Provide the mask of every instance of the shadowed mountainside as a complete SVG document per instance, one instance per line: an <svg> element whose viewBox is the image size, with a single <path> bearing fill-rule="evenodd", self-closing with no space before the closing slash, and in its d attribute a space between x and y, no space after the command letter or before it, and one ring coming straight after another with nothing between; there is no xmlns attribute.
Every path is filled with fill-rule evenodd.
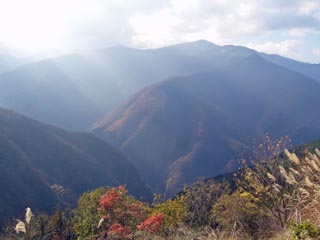
<svg viewBox="0 0 320 240"><path fill-rule="evenodd" d="M320 64L313 64L301 62L291 59L287 58L274 54L267 54L261 53L260 56L261 56L267 60L276 64L297 72L309 77L315 80L319 83L320 83Z"/></svg>
<svg viewBox="0 0 320 240"><path fill-rule="evenodd" d="M101 186L126 184L131 193L138 197L150 198L150 191L143 182L134 167L121 152L100 139L86 133L73 133L34 121L11 111L0 108L0 190L1 194L0 205L1 220L6 216L14 216L23 212L26 206L32 207L35 211L39 210L49 212L59 202L63 204L74 204L78 196L84 192Z"/></svg>

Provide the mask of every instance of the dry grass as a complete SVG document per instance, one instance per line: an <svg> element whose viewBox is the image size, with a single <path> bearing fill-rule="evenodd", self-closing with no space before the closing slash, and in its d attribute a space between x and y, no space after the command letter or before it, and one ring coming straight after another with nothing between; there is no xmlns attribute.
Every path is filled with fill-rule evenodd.
<svg viewBox="0 0 320 240"><path fill-rule="evenodd" d="M138 237L138 239L149 240L246 240L251 239L247 236L243 236L238 232L231 233L226 231L220 231L216 229L215 230L209 227L204 228L200 229L197 230L186 227L180 227L175 230L175 231L170 233L166 235L157 236L153 235L145 235ZM276 238L273 240L277 240L281 238Z"/></svg>
<svg viewBox="0 0 320 240"><path fill-rule="evenodd" d="M271 240L287 240L291 239L291 231L289 230L285 230L285 231L278 233L273 237L269 239Z"/></svg>

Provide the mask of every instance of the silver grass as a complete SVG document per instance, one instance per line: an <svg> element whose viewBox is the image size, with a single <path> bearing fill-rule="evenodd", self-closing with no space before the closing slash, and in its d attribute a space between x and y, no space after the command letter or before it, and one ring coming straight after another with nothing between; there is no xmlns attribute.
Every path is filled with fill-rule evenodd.
<svg viewBox="0 0 320 240"><path fill-rule="evenodd" d="M317 162L319 162L319 160L318 156L314 153L312 155L312 159Z"/></svg>
<svg viewBox="0 0 320 240"><path fill-rule="evenodd" d="M302 188L298 188L298 190L302 193L307 196L310 196L310 194L306 189Z"/></svg>
<svg viewBox="0 0 320 240"><path fill-rule="evenodd" d="M285 179L288 184L293 185L297 184L297 182L296 181L289 177L286 178L285 176Z"/></svg>
<svg viewBox="0 0 320 240"><path fill-rule="evenodd" d="M294 184L291 185L297 184L298 184L298 183L295 178L293 174L292 173L291 171L289 174L290 181Z"/></svg>
<svg viewBox="0 0 320 240"><path fill-rule="evenodd" d="M272 186L272 187L275 192L280 193L280 189L275 185Z"/></svg>
<svg viewBox="0 0 320 240"><path fill-rule="evenodd" d="M320 165L319 164L320 160L317 156L316 154L308 153L308 157L306 157L306 160L309 164L310 166L311 161L314 161L318 167L318 169Z"/></svg>
<svg viewBox="0 0 320 240"><path fill-rule="evenodd" d="M306 181L304 181L306 185L307 186L311 188L315 186L314 185L310 180L308 176L306 176L304 180Z"/></svg>
<svg viewBox="0 0 320 240"><path fill-rule="evenodd" d="M290 160L294 163L298 165L300 164L300 161L298 157L297 157L295 153L290 153L286 148L284 151L286 155L289 159Z"/></svg>
<svg viewBox="0 0 320 240"><path fill-rule="evenodd" d="M98 226L98 228L100 228L102 223L103 223L104 219L105 218L101 218L99 221Z"/></svg>
<svg viewBox="0 0 320 240"><path fill-rule="evenodd" d="M267 172L267 176L270 180L275 181L276 181L276 179L271 173Z"/></svg>
<svg viewBox="0 0 320 240"><path fill-rule="evenodd" d="M30 224L30 222L33 216L34 216L31 210L31 208L27 207L26 210L25 218L25 222L28 224Z"/></svg>
<svg viewBox="0 0 320 240"><path fill-rule="evenodd" d="M315 152L320 158L320 152L318 148L316 148L315 151Z"/></svg>
<svg viewBox="0 0 320 240"><path fill-rule="evenodd" d="M282 189L282 186L276 183L274 184L278 189Z"/></svg>
<svg viewBox="0 0 320 240"><path fill-rule="evenodd" d="M303 166L300 168L304 171L302 172L306 174L308 171L308 169L304 166Z"/></svg>
<svg viewBox="0 0 320 240"><path fill-rule="evenodd" d="M320 171L318 164L313 160L311 160L311 162L310 162L312 167L318 172Z"/></svg>
<svg viewBox="0 0 320 240"><path fill-rule="evenodd" d="M311 173L313 173L313 170L308 166L306 166L306 169Z"/></svg>
<svg viewBox="0 0 320 240"><path fill-rule="evenodd" d="M282 195L287 198L291 198L291 195L287 194Z"/></svg>
<svg viewBox="0 0 320 240"><path fill-rule="evenodd" d="M282 166L279 166L280 174L281 172L282 177L284 177L287 183L291 185L293 185L297 184L297 182L292 172L289 172L289 175L287 172Z"/></svg>
<svg viewBox="0 0 320 240"><path fill-rule="evenodd" d="M20 220L17 219L18 222L16 226L15 225L15 230L18 235L21 231L22 232L26 234L26 227L24 222Z"/></svg>
<svg viewBox="0 0 320 240"><path fill-rule="evenodd" d="M296 170L292 168L289 168L292 173L298 176L300 176L300 173Z"/></svg>
<svg viewBox="0 0 320 240"><path fill-rule="evenodd" d="M282 176L284 177L288 176L286 170L281 166L279 166L279 169Z"/></svg>

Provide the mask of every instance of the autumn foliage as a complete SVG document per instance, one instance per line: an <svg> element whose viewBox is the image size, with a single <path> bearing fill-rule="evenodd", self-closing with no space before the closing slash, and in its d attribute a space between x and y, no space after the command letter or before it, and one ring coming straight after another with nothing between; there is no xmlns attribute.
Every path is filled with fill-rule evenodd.
<svg viewBox="0 0 320 240"><path fill-rule="evenodd" d="M101 197L100 202L100 206L101 206L100 210L105 209L112 209L120 200L120 199L124 197L126 193L126 190L124 186L120 186L116 188L112 188L109 190Z"/></svg>
<svg viewBox="0 0 320 240"><path fill-rule="evenodd" d="M151 233L155 233L159 232L163 224L164 218L163 214L155 214L149 217L150 210L146 204L139 201L128 195L127 189L123 186L118 186L120 187L111 188L101 197L99 203L100 207L98 209L101 214L103 214L102 217L103 224L107 227L107 231L101 233L107 238L105 239L124 239L133 238L134 234L138 231L146 231Z"/></svg>
<svg viewBox="0 0 320 240"><path fill-rule="evenodd" d="M111 237L111 238L116 237L123 239L128 238L131 233L131 230L127 227L125 227L120 224L116 223L117 224L112 224L109 229L107 233L107 235Z"/></svg>
<svg viewBox="0 0 320 240"><path fill-rule="evenodd" d="M164 222L164 215L158 213L153 215L147 219L139 225L137 226L138 230L140 230L147 231L152 233L156 233L160 231Z"/></svg>

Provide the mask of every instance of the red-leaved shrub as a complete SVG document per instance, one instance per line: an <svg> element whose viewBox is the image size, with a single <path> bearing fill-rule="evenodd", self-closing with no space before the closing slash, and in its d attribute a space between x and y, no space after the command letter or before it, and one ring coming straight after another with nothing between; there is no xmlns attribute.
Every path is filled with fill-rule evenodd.
<svg viewBox="0 0 320 240"><path fill-rule="evenodd" d="M125 238L129 235L131 234L131 230L127 227L122 226L121 224L116 223L111 225L107 233L108 236L121 238L121 239Z"/></svg>
<svg viewBox="0 0 320 240"><path fill-rule="evenodd" d="M102 232L102 236L105 236L104 239L125 239L130 238L134 235L137 230L141 230L146 231L153 233L159 232L162 226L164 217L162 214L156 214L148 218L149 209L147 205L128 195L126 188L123 186L113 188L109 189L100 199L99 206L100 204L99 210L103 215L99 223L99 226L104 223L107 230L108 231Z"/></svg>
<svg viewBox="0 0 320 240"><path fill-rule="evenodd" d="M149 231L147 232L155 233L160 232L162 226L164 221L164 215L162 214L154 214L139 225L137 227L138 230Z"/></svg>

